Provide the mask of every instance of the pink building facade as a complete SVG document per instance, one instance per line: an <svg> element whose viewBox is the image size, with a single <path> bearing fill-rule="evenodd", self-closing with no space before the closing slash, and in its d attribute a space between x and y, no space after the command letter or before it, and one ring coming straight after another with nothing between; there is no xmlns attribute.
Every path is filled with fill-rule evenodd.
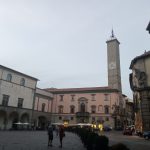
<svg viewBox="0 0 150 150"><path fill-rule="evenodd" d="M93 87L89 88L79 88L59 89L46 89L50 92L54 94L53 96L52 115L51 121L54 123L62 123L67 122L68 124L87 123L97 123L95 124L101 123L108 126L114 127L115 125L115 120L113 116L115 109L119 104L119 94L118 90L112 88L106 87Z"/></svg>

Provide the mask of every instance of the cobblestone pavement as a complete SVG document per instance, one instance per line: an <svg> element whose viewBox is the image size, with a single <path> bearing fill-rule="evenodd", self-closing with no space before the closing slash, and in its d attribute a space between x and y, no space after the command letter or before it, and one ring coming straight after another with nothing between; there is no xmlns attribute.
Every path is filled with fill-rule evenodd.
<svg viewBox="0 0 150 150"><path fill-rule="evenodd" d="M48 141L47 143L48 138L47 133L46 131L0 131L0 150L59 150L63 149L68 150L86 150L83 145L79 137L76 135L72 133L66 132L66 135L64 139L63 140L63 147L61 148L59 148L59 137L56 137L55 132L54 133L53 145L52 147L48 147L47 145Z"/></svg>
<svg viewBox="0 0 150 150"><path fill-rule="evenodd" d="M137 136L135 135L131 136L123 135L122 132L118 131L109 131L111 132L106 132L102 134L105 135L109 138L109 145L118 144L116 143L121 143L125 144L129 149L130 147L130 150L150 150L150 140L146 140L142 137Z"/></svg>

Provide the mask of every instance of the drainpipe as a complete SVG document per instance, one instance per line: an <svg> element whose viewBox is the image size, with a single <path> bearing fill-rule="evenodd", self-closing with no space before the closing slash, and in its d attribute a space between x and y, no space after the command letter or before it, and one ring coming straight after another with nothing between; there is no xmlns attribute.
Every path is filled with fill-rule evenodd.
<svg viewBox="0 0 150 150"><path fill-rule="evenodd" d="M32 106L31 119L31 125L33 123L34 113L35 100L36 94L36 89L37 83L36 81L35 87L33 91L34 93Z"/></svg>

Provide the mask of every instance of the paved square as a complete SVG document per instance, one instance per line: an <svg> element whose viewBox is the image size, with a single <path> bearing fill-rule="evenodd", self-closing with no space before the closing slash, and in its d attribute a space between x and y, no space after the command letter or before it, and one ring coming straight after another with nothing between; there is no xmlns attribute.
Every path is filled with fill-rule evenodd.
<svg viewBox="0 0 150 150"><path fill-rule="evenodd" d="M51 150L59 150L63 149L68 150L86 150L83 145L79 137L76 135L72 133L66 132L66 135L64 139L63 140L63 147L61 148L59 148L59 137L56 136L55 132L54 131L53 147L49 147L47 146L48 140L47 132L45 131L0 131L0 150Z"/></svg>

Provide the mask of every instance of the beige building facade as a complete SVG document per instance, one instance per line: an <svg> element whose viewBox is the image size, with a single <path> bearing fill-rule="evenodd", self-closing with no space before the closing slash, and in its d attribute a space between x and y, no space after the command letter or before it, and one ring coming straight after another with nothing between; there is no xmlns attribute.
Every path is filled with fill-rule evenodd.
<svg viewBox="0 0 150 150"><path fill-rule="evenodd" d="M34 98L34 94L36 89L37 79L19 72L9 68L0 65L0 128L3 129L9 129L16 126L15 125L14 123L21 121L24 122L30 122L32 117L32 113Z"/></svg>
<svg viewBox="0 0 150 150"><path fill-rule="evenodd" d="M23 128L21 127L29 128L32 126L36 127L40 129L45 129L48 123L51 119L52 102L53 96L52 94L48 92L38 88L36 88L36 86L38 79L35 78L22 73L4 66L0 65L0 128L1 130L6 129L17 129L19 125L19 127Z"/></svg>
<svg viewBox="0 0 150 150"><path fill-rule="evenodd" d="M134 58L131 63L130 68L132 71L132 73L130 75L130 85L133 92L134 107L135 115L135 125L137 130L141 131L141 132L150 130L150 68L150 51L148 51L141 55Z"/></svg>

